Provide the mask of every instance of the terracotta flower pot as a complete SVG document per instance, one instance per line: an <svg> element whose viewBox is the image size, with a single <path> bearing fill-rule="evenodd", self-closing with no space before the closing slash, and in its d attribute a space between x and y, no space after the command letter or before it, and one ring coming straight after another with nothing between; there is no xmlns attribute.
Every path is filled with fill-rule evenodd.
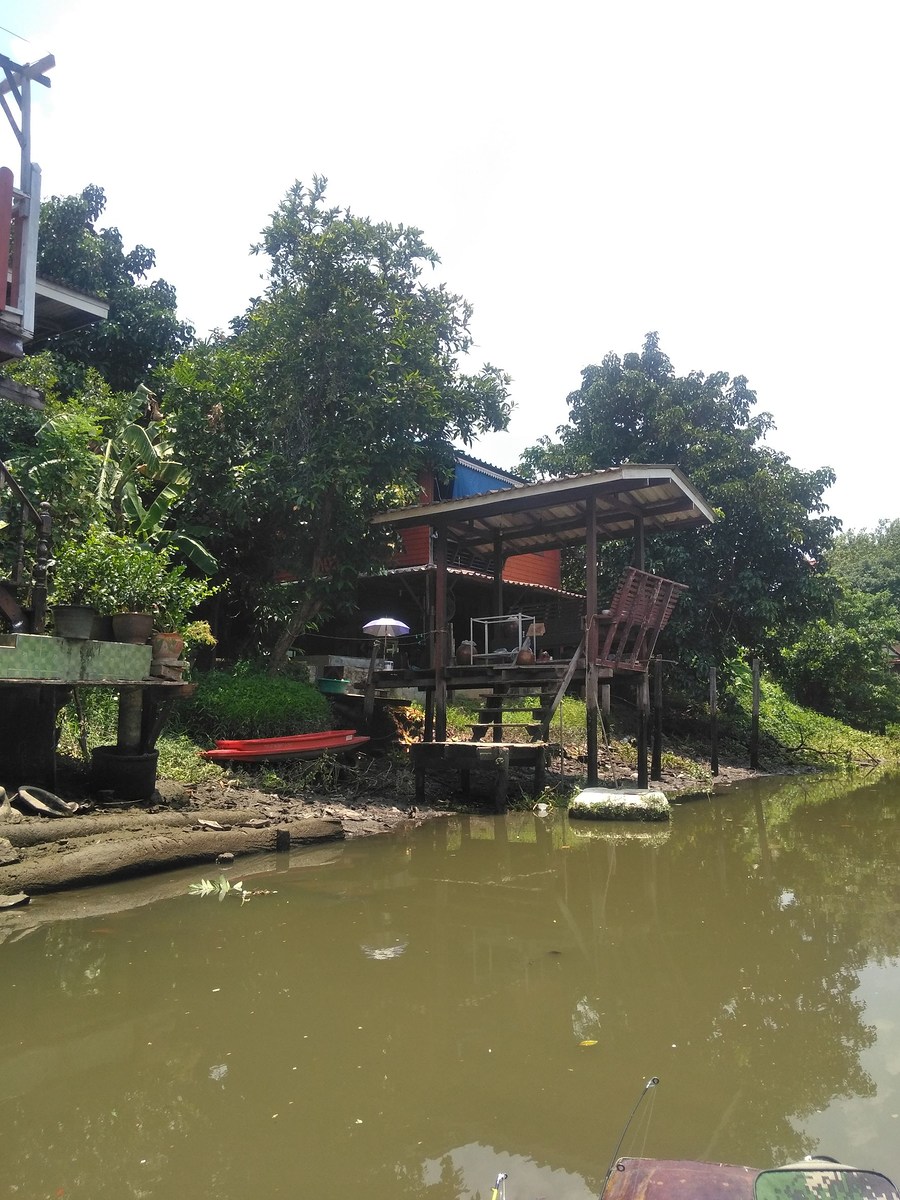
<svg viewBox="0 0 900 1200"><path fill-rule="evenodd" d="M153 625L153 614L137 613L117 613L112 618L114 640L121 642L143 645L147 643L151 637Z"/></svg>
<svg viewBox="0 0 900 1200"><path fill-rule="evenodd" d="M467 640L460 643L457 648L456 655L456 661L458 665L471 665L473 661L474 649L474 642Z"/></svg>
<svg viewBox="0 0 900 1200"><path fill-rule="evenodd" d="M184 638L179 632L154 632L151 639L153 661L176 661L180 659L184 649Z"/></svg>

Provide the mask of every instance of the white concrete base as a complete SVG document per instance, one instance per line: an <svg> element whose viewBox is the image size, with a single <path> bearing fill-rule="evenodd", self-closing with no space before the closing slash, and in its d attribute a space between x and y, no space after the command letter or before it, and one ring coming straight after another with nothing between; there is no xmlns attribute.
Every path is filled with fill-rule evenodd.
<svg viewBox="0 0 900 1200"><path fill-rule="evenodd" d="M670 819L671 812L668 799L662 791L645 789L612 789L599 787L584 789L569 802L568 812L570 817L595 820L622 821L664 821Z"/></svg>

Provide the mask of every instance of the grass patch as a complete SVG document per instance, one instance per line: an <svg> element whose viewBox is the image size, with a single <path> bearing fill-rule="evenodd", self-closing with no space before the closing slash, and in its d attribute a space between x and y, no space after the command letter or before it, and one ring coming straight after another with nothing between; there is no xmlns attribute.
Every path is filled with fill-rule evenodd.
<svg viewBox="0 0 900 1200"><path fill-rule="evenodd" d="M900 739L896 736L883 736L858 730L837 720L801 706L792 701L776 682L763 678L760 688L760 724L761 748L764 753L790 756L797 761L811 765L853 765L900 760ZM739 710L725 719L724 727L742 742L749 741L751 702L751 689L737 682L735 697Z"/></svg>
<svg viewBox="0 0 900 1200"><path fill-rule="evenodd" d="M247 738L270 737L327 730L331 727L331 714L327 699L309 682L284 676L270 676L251 669L241 669L240 665L234 671L214 670L199 676L197 692L180 705L176 718L178 727L199 741L213 741L218 738Z"/></svg>

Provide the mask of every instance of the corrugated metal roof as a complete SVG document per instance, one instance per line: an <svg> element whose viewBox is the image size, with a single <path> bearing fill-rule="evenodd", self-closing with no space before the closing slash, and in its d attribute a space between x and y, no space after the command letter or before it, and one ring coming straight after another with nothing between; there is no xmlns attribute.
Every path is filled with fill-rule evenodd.
<svg viewBox="0 0 900 1200"><path fill-rule="evenodd" d="M714 522L713 511L680 470L672 465L628 464L603 470L535 483L525 483L478 495L389 511L376 516L373 523L401 528L427 525L445 530L449 541L475 555L493 556L498 534L505 554L518 554L584 544L590 503L596 504L598 536L606 540L630 538L641 520L646 534L698 526Z"/></svg>
<svg viewBox="0 0 900 1200"><path fill-rule="evenodd" d="M584 595L550 585L503 579L504 588L522 588L562 597L582 600ZM389 569L381 574L365 576L364 578L373 579L389 578L435 572L437 567L433 564L416 565ZM495 580L492 574L474 569L448 565L447 571L448 575L475 579L494 586Z"/></svg>

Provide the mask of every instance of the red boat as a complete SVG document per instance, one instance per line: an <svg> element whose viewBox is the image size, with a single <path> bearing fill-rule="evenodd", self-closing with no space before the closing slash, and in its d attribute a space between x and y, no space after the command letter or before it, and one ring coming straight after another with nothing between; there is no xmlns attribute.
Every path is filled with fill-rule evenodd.
<svg viewBox="0 0 900 1200"><path fill-rule="evenodd" d="M248 762L278 759L293 759L314 758L327 752L339 754L357 750L371 739L366 736L357 736L355 730L341 730L318 734L298 735L292 737L271 739L256 739L218 743L216 749L201 751L201 756L211 761Z"/></svg>
<svg viewBox="0 0 900 1200"><path fill-rule="evenodd" d="M276 746L293 747L313 746L329 740L346 741L356 736L357 731L353 729L340 729L268 738L248 739L221 739L216 741L216 748L238 749L252 751L260 748Z"/></svg>

